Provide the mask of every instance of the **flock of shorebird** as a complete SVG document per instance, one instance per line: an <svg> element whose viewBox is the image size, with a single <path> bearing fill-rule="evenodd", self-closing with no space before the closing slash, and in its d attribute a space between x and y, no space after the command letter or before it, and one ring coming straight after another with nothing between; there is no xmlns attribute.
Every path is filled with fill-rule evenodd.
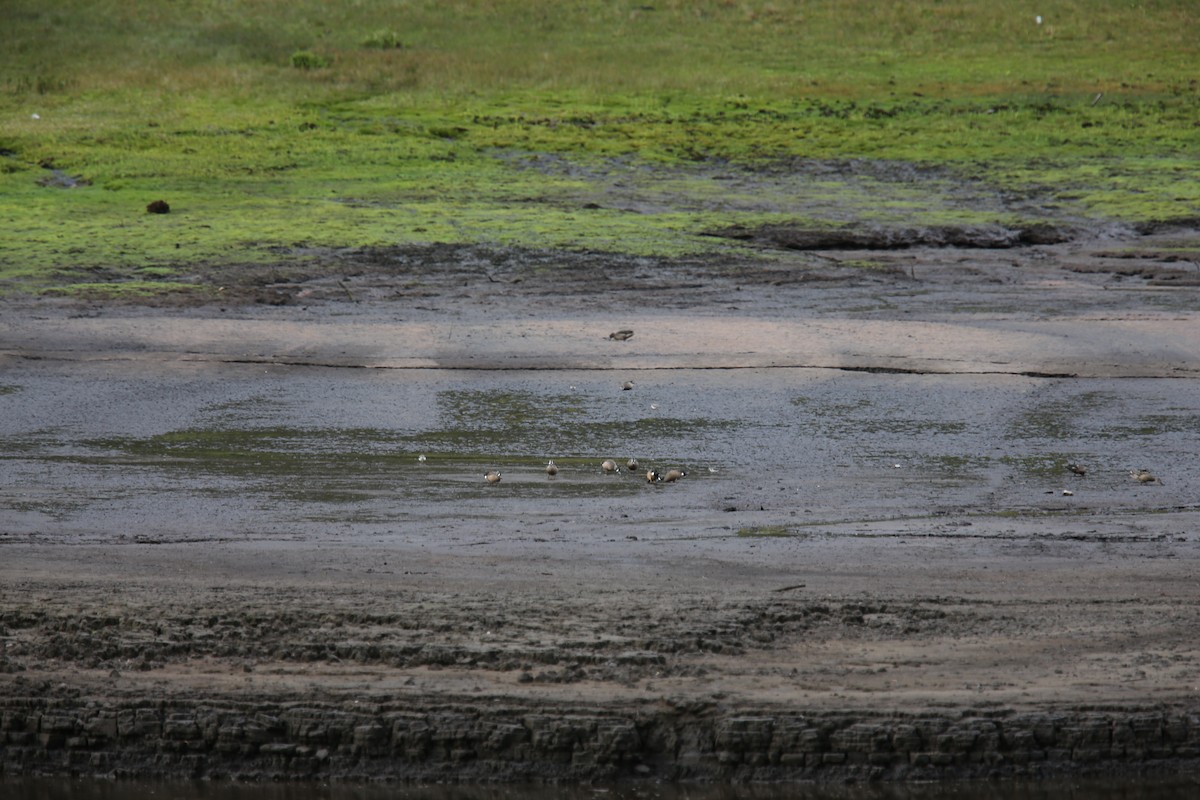
<svg viewBox="0 0 1200 800"><path fill-rule="evenodd" d="M687 476L689 472L677 468L673 468L662 472L656 469L650 469L644 474L648 483L673 483ZM619 473L620 469L616 461L612 459L606 459L601 464L601 471L605 474ZM491 484L498 484L502 478L502 472L498 470L492 470L484 474L484 480ZM546 465L544 470L548 477L554 478L559 473L559 467L552 458ZM629 458L626 463L626 469L630 472L636 472L640 469L639 462L634 458ZM419 458L423 463L425 458L422 454Z"/></svg>
<svg viewBox="0 0 1200 800"><path fill-rule="evenodd" d="M649 470L644 474L648 483L673 483L687 476L687 471L674 468L662 473L655 469ZM1130 477L1142 484L1156 483L1162 485L1163 481L1147 469L1130 469L1129 473ZM616 460L606 459L601 464L601 470L606 474L612 474L620 471ZM1067 470L1080 477L1086 476L1088 472L1087 468L1075 463L1068 463ZM498 470L492 470L484 474L485 481L493 484L501 482L502 473ZM560 470L552 458L545 467L545 472L550 477L556 476ZM629 472L639 471L639 462L634 458L629 458L625 465ZM418 459L423 462L427 459L422 454Z"/></svg>
<svg viewBox="0 0 1200 800"><path fill-rule="evenodd" d="M687 476L688 471L676 468L662 472L652 468L644 475L648 483L673 483ZM1142 484L1156 483L1162 485L1162 480L1147 469L1130 469L1129 473L1130 477ZM619 472L619 465L614 459L605 459L600 466L603 474L613 474ZM490 484L498 484L502 478L502 472L498 470L490 470L484 474L484 480ZM1089 469L1073 462L1066 465L1067 469L1075 475L1085 477ZM554 460L550 458L544 469L547 476L553 478L559 473L559 468ZM626 469L630 472L637 472L641 466L636 458L629 458L626 462ZM428 460L426 454L419 454L418 462L424 463Z"/></svg>
<svg viewBox="0 0 1200 800"><path fill-rule="evenodd" d="M673 483L687 476L688 471L677 468L673 468L660 473L657 469L650 469L645 474L646 481L651 484L664 483ZM620 472L618 464L614 459L605 459L600 465L603 473L609 475ZM499 484L502 479L502 472L498 470L488 470L483 477L488 484ZM544 470L548 477L553 478L559 473L559 467L552 458L546 465ZM625 465L628 472L638 472L640 468L637 458L629 458ZM632 336L632 331L619 331L608 337L623 340ZM622 391L631 391L634 387L633 381L625 381L622 386ZM421 463L427 463L427 455L420 454L417 460Z"/></svg>
<svg viewBox="0 0 1200 800"><path fill-rule="evenodd" d="M687 476L687 471L675 467L660 473L657 469L651 469L645 472L646 481L651 484L675 482ZM1155 483L1162 485L1162 480L1146 469L1131 469L1128 474L1135 480L1143 484ZM618 462L610 458L603 461L600 466L603 473L609 475L620 472ZM499 484L502 479L502 472L498 470L488 470L483 477L488 484ZM1088 474L1087 468L1075 462L1066 464L1067 470L1081 478ZM547 476L553 479L559 472L559 468L554 460L550 459L544 469ZM637 472L640 468L637 458L629 458L626 462L626 469L630 472ZM632 331L618 331L609 337L623 340L632 336ZM625 381L622 385L622 391L631 391L634 387L633 381ZM428 460L426 454L419 454L418 462L424 463Z"/></svg>

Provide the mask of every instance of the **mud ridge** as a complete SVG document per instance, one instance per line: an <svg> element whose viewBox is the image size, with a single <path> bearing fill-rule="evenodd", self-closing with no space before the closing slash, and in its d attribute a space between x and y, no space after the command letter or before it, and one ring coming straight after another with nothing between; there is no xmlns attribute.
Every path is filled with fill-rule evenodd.
<svg viewBox="0 0 1200 800"><path fill-rule="evenodd" d="M367 705L265 700L248 704L210 696L200 701L181 701L12 698L0 701L0 774L181 779L504 782L575 781L730 781L734 782L1036 778L1064 775L1181 774L1200 767L1200 709L1082 710L1003 713L972 712L902 716L837 713L802 713L743 708L735 712L703 703L665 701L650 709L550 707L541 705L420 702Z"/></svg>
<svg viewBox="0 0 1200 800"><path fill-rule="evenodd" d="M773 224L751 227L737 225L708 231L706 235L748 242L764 247L806 251L839 250L896 250L917 247L944 247L970 249L1004 249L1022 246L1061 244L1074 240L1078 234L1073 229L1050 223L1036 223L1013 228L993 224L898 227L858 224L840 227L818 227L790 224Z"/></svg>

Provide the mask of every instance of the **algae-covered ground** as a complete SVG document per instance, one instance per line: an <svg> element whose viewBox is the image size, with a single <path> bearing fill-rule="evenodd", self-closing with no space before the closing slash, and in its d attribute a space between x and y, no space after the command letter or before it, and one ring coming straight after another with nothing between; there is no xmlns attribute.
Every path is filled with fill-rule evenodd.
<svg viewBox="0 0 1200 800"><path fill-rule="evenodd" d="M0 58L0 292L203 301L217 297L245 270L338 271L337 254L364 248L458 244L546 251L595 251L659 257L770 258L743 239L704 234L769 225L836 230L865 223L882 227L1047 225L1075 230L1193 219L1200 204L1196 13L1189 2L908 3L600 2L180 2L161 10L130 2L15 2L6 3ZM156 199L168 203L169 214L146 213Z"/></svg>

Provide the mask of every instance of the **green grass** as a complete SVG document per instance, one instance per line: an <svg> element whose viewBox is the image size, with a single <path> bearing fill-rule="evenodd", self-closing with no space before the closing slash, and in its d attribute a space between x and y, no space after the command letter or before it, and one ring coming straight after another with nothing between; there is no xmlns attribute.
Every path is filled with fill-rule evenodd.
<svg viewBox="0 0 1200 800"><path fill-rule="evenodd" d="M0 196L0 291L94 290L96 268L108 279L174 291L181 272L212 264L268 264L313 248L450 242L605 250L671 256L731 247L699 232L723 225L802 219L1011 222L1012 210L929 203L923 186L878 187L836 180L818 189L837 201L837 213L797 203L732 202L712 170L771 170L812 159L877 159L937 166L950 181L968 181L998 192L1036 192L1047 212L1068 219L1167 220L1194 216L1200 204L1196 13L1191 2L1070 2L962 4L939 2L565 2L179 2L166 5L70 0L54 3L8 2L0 60ZM92 183L68 189L42 187L50 167ZM614 183L632 184L640 207L612 201ZM170 215L147 215L144 205L160 197L172 205Z"/></svg>

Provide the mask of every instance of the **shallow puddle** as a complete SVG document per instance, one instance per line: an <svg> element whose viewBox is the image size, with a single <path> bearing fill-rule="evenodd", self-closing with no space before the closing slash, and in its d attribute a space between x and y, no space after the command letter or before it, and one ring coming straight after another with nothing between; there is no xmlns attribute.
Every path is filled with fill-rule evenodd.
<svg viewBox="0 0 1200 800"><path fill-rule="evenodd" d="M582 532L604 518L640 521L649 533L750 530L855 520L933 518L945 513L1003 514L1079 510L1145 511L1193 505L1200 476L1193 454L1200 450L1200 406L1186 381L1033 378L1007 375L898 375L811 369L645 370L623 374L577 371L342 370L307 367L274 368L266 375L256 367L164 368L150 380L93 365L28 362L11 379L21 389L0 395L5 485L0 491L0 518L7 536L123 530L132 517L158 536L236 534L262 536L284 527L290 535L318 535L329 522L347 523L373 536L410 524L433 530L469 521L496 520L502 533L535 519ZM647 469L687 471L676 484L647 484ZM1161 473L1162 484L1140 485L1127 472L1140 467ZM1070 462L1087 466L1086 478L1068 472ZM503 473L499 485L483 481L489 469ZM621 465L614 475L600 468L606 458ZM552 478L543 469L552 457L560 469Z"/></svg>

